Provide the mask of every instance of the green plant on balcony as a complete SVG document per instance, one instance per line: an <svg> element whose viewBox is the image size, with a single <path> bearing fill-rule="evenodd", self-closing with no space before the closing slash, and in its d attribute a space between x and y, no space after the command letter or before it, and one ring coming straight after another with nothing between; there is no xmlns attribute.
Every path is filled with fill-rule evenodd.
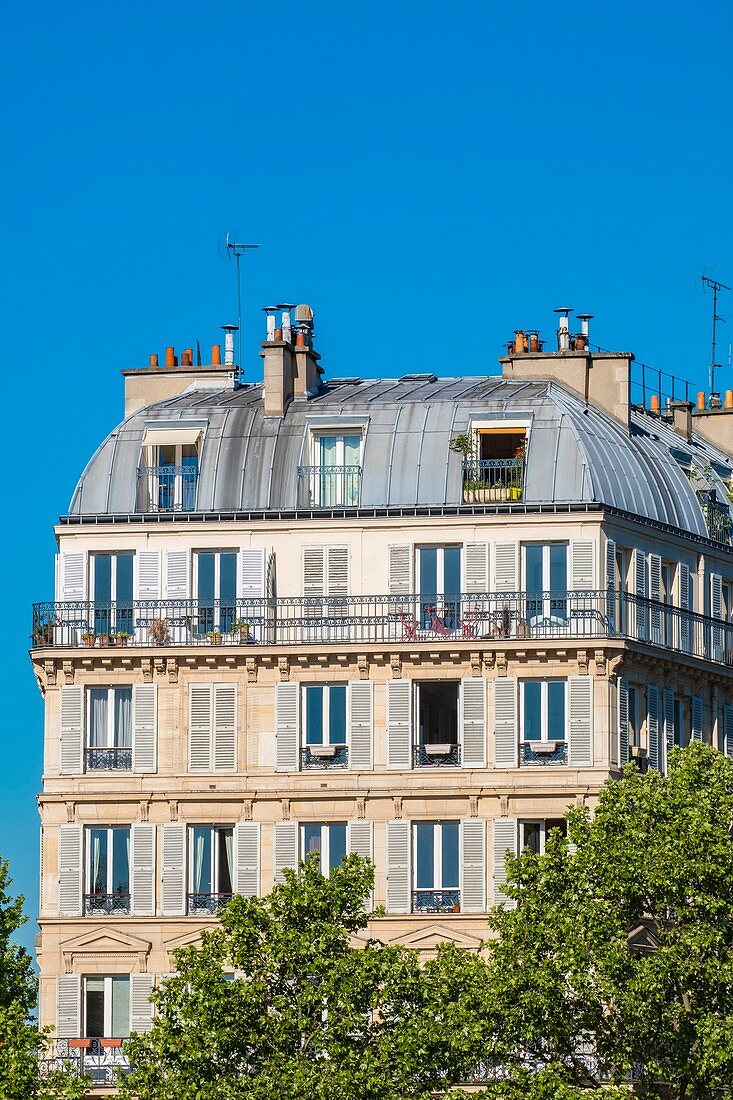
<svg viewBox="0 0 733 1100"><path fill-rule="evenodd" d="M217 627L207 632L207 637L211 645L221 645L222 641L222 631Z"/></svg>
<svg viewBox="0 0 733 1100"><path fill-rule="evenodd" d="M245 619L236 619L232 624L231 629L231 633L235 635L238 634L241 643L245 643L249 638L250 622Z"/></svg>
<svg viewBox="0 0 733 1100"><path fill-rule="evenodd" d="M96 637L95 633L92 631L86 631L81 634L81 639L86 646L90 648L94 646Z"/></svg>
<svg viewBox="0 0 733 1100"><path fill-rule="evenodd" d="M129 633L125 631L118 631L113 635L113 639L116 645L121 646L126 646L128 642L129 637Z"/></svg>
<svg viewBox="0 0 733 1100"><path fill-rule="evenodd" d="M168 640L168 624L166 619L158 618L150 621L148 629L150 637L155 644L162 645Z"/></svg>
<svg viewBox="0 0 733 1100"><path fill-rule="evenodd" d="M462 455L465 461L474 455L474 443L471 436L464 433L456 436L449 441L449 445L450 449Z"/></svg>

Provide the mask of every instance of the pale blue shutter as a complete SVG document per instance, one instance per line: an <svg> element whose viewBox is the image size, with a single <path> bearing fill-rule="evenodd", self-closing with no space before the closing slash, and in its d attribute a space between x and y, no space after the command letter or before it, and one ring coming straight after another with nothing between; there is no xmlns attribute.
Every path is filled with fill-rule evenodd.
<svg viewBox="0 0 733 1100"><path fill-rule="evenodd" d="M494 588L497 593L515 593L518 588L518 544L514 542L496 542L494 549Z"/></svg>
<svg viewBox="0 0 733 1100"><path fill-rule="evenodd" d="M712 628L712 661L723 662L723 629L722 625L723 607L722 576L714 573L710 577L710 616L714 620Z"/></svg>
<svg viewBox="0 0 733 1100"><path fill-rule="evenodd" d="M463 554L463 592L467 595L482 595L488 593L489 583L489 544L484 542L464 543Z"/></svg>
<svg viewBox="0 0 733 1100"><path fill-rule="evenodd" d="M152 1029L153 1021L153 1006L150 998L153 990L154 976L150 974L144 973L130 975L130 1030L139 1034L148 1032Z"/></svg>
<svg viewBox="0 0 733 1100"><path fill-rule="evenodd" d="M62 774L79 774L83 772L84 735L84 689L77 685L67 685L60 688L60 752L59 769Z"/></svg>
<svg viewBox="0 0 733 1100"><path fill-rule="evenodd" d="M690 616L686 613L690 608L690 572L688 566L682 563L678 566L678 580L680 616L680 647L683 652L690 652L692 647L692 622Z"/></svg>
<svg viewBox="0 0 733 1100"><path fill-rule="evenodd" d="M349 766L352 771L371 771L373 767L373 683L368 680L350 682L348 690L349 706Z"/></svg>
<svg viewBox="0 0 733 1100"><path fill-rule="evenodd" d="M189 550L168 550L166 557L166 599L171 600L187 600L189 596Z"/></svg>
<svg viewBox="0 0 733 1100"><path fill-rule="evenodd" d="M486 737L487 733L486 716L487 692L485 679L480 677L462 679L461 686L460 710L461 714L461 763L464 768L477 768L481 769L486 767Z"/></svg>
<svg viewBox="0 0 733 1100"><path fill-rule="evenodd" d="M258 897L260 890L260 825L256 822L239 822L234 829L234 857L235 863L234 886L235 892L245 897Z"/></svg>
<svg viewBox="0 0 733 1100"><path fill-rule="evenodd" d="M669 689L665 689L663 702L664 712L664 735L665 757L665 774L668 768L669 754L675 746L675 723L674 700L674 692Z"/></svg>
<svg viewBox="0 0 733 1100"><path fill-rule="evenodd" d="M703 740L703 701L702 697L697 695L692 697L691 712L691 728L692 740L700 742Z"/></svg>
<svg viewBox="0 0 733 1100"><path fill-rule="evenodd" d="M297 771L299 767L300 731L300 684L283 681L276 684L276 771Z"/></svg>
<svg viewBox="0 0 733 1100"><path fill-rule="evenodd" d="M485 821L477 819L468 819L461 822L460 829L461 855L460 880L461 884L461 912L471 914L486 912L486 832Z"/></svg>
<svg viewBox="0 0 733 1100"><path fill-rule="evenodd" d="M649 557L649 598L652 602L650 608L650 635L652 643L661 644L661 629L662 621L661 594L662 560L658 554L651 553Z"/></svg>
<svg viewBox="0 0 733 1100"><path fill-rule="evenodd" d="M636 629L635 633L638 640L649 641L649 610L646 602L647 592L647 557L645 552L635 548L634 555L635 601Z"/></svg>
<svg viewBox="0 0 733 1100"><path fill-rule="evenodd" d="M733 757L733 705L725 705L723 713L724 729L725 754L729 757Z"/></svg>
<svg viewBox="0 0 733 1100"><path fill-rule="evenodd" d="M283 882L285 869L296 869L298 864L298 823L293 821L281 821L274 824L273 864L274 876L274 881L276 885Z"/></svg>
<svg viewBox="0 0 733 1100"><path fill-rule="evenodd" d="M58 835L58 864L59 878L58 907L59 916L77 917L82 915L83 842L83 830L81 825L68 824L59 826Z"/></svg>
<svg viewBox="0 0 733 1100"><path fill-rule="evenodd" d="M56 1031L56 1037L62 1039L81 1038L81 976L77 974L59 976L56 980L57 996Z"/></svg>
<svg viewBox="0 0 733 1100"><path fill-rule="evenodd" d="M617 617L616 566L616 544L615 540L607 539L605 550L606 595L606 613L609 629L612 636L616 629Z"/></svg>
<svg viewBox="0 0 733 1100"><path fill-rule="evenodd" d="M157 684L138 684L133 686L132 699L132 768L134 772L145 773L155 773L157 765Z"/></svg>
<svg viewBox="0 0 733 1100"><path fill-rule="evenodd" d="M411 827L408 821L399 820L386 822L387 836L387 865L386 910L392 914L407 914L411 912Z"/></svg>
<svg viewBox="0 0 733 1100"><path fill-rule="evenodd" d="M219 772L232 772L236 770L236 744L237 688L236 684L215 684L213 688L213 770Z"/></svg>
<svg viewBox="0 0 733 1100"><path fill-rule="evenodd" d="M162 825L162 912L164 916L183 916L186 911L186 881L185 877L186 859L186 826L182 823L167 823Z"/></svg>
<svg viewBox="0 0 733 1100"><path fill-rule="evenodd" d="M130 837L131 887L131 908L133 916L155 916L155 825L144 823L132 824Z"/></svg>

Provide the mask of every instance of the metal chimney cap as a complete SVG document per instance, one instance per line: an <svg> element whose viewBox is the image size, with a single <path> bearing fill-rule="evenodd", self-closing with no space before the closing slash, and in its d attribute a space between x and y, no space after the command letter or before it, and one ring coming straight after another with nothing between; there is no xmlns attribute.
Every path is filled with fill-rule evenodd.
<svg viewBox="0 0 733 1100"><path fill-rule="evenodd" d="M589 320L594 318L594 315L589 314L585 313L579 313L575 315L577 319L582 321L585 320Z"/></svg>
<svg viewBox="0 0 733 1100"><path fill-rule="evenodd" d="M268 313L273 313L277 311L277 309L282 307L274 305L269 305L264 307L261 307L262 311Z"/></svg>
<svg viewBox="0 0 733 1100"><path fill-rule="evenodd" d="M274 308L284 310L290 310L295 308L295 303L280 303Z"/></svg>
<svg viewBox="0 0 733 1100"><path fill-rule="evenodd" d="M574 311L572 307L557 307L552 311L556 313L568 314Z"/></svg>
<svg viewBox="0 0 733 1100"><path fill-rule="evenodd" d="M238 326L231 324L227 324L220 326L225 332L233 332L238 330Z"/></svg>

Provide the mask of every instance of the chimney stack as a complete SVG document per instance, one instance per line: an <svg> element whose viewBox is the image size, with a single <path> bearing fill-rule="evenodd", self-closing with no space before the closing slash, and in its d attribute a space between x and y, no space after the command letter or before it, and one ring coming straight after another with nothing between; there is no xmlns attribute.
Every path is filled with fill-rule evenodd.
<svg viewBox="0 0 733 1100"><path fill-rule="evenodd" d="M559 315L559 326L557 332L558 351L562 352L570 350L569 320L569 315L572 311L572 307L559 307L553 311Z"/></svg>
<svg viewBox="0 0 733 1100"><path fill-rule="evenodd" d="M234 367L235 363L234 354L234 333L238 331L238 326L234 325L223 325L222 328L225 333L225 345L224 366Z"/></svg>
<svg viewBox="0 0 733 1100"><path fill-rule="evenodd" d="M313 310L306 305L281 304L277 306L264 307L266 318L266 338L262 345L261 354L264 360L264 396L265 416L283 417L291 400L306 400L317 393L322 372L319 362L320 357L312 348L313 320ZM279 326L275 315L278 310L282 311ZM290 313L295 308L295 327ZM293 326L297 335L293 344Z"/></svg>

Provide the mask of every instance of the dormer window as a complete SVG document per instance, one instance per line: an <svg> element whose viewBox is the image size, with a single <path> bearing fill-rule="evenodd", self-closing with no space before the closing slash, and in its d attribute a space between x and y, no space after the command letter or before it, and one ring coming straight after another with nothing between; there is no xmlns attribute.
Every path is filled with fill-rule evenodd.
<svg viewBox="0 0 733 1100"><path fill-rule="evenodd" d="M463 501L468 504L522 500L529 422L500 421L473 423L468 432L451 440L450 448L463 455Z"/></svg>
<svg viewBox="0 0 733 1100"><path fill-rule="evenodd" d="M341 507L358 507L361 479L362 433L356 430L341 432L325 429L312 432L308 441L311 461L309 465L299 467L299 506L320 508Z"/></svg>
<svg viewBox="0 0 733 1100"><path fill-rule="evenodd" d="M143 443L141 462L138 472L138 510L146 512L169 512L192 511L196 508L201 432L201 427L155 427L147 430Z"/></svg>

